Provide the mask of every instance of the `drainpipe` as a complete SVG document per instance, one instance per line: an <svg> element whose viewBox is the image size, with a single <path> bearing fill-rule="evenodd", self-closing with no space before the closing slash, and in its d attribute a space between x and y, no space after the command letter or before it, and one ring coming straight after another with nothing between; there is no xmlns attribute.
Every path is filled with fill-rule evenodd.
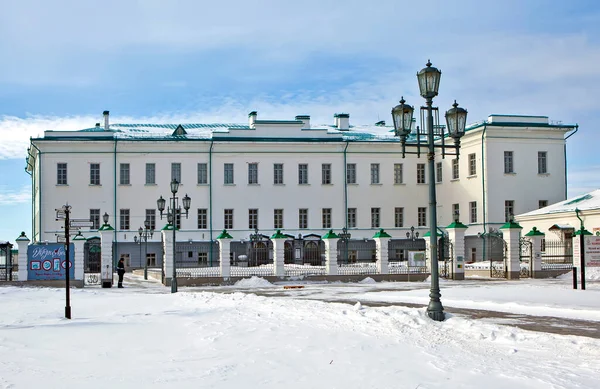
<svg viewBox="0 0 600 389"><path fill-rule="evenodd" d="M344 214L345 216L344 225L347 230L348 227L347 222L348 218L347 214L348 210L348 192L347 171L347 149L349 145L349 141L346 141L346 143L345 147L343 151L344 167L343 172L344 170Z"/></svg>
<svg viewBox="0 0 600 389"><path fill-rule="evenodd" d="M487 216L486 207L486 200L485 177L485 154L484 141L487 128L485 124L482 132L481 143L481 156L482 160L481 164L482 176L482 203L483 209L482 207L483 221L483 233L484 235L487 231L486 225L487 221L486 214ZM483 251L483 260L487 259L486 258L486 242L484 238Z"/></svg>
<svg viewBox="0 0 600 389"><path fill-rule="evenodd" d="M117 160L117 144L118 140L115 133L114 138L114 148L113 152L114 170L114 194L113 209L114 221L115 227L113 233L113 240L114 244L113 251L113 269L116 269L115 254L119 253L118 252L118 244L117 233L118 229L117 216Z"/></svg>
<svg viewBox="0 0 600 389"><path fill-rule="evenodd" d="M564 199L567 199L567 157L566 142L568 138L575 134L578 130L578 124L576 124L575 127L575 131L568 135L564 140L565 140L564 149L564 156L565 176L565 194Z"/></svg>
<svg viewBox="0 0 600 389"><path fill-rule="evenodd" d="M212 155L214 140L211 139L211 142L209 150L209 215L210 213L209 224L210 242L209 261L210 265L212 268L213 254L213 220L212 197Z"/></svg>
<svg viewBox="0 0 600 389"><path fill-rule="evenodd" d="M39 204L38 208L39 214L38 220L39 224L38 237L38 241L41 241L41 224L42 214L41 210L42 206L42 184L40 180L39 187ZM37 149L38 153L39 171L38 173L39 177L42 177L42 153L40 149L30 140L31 145ZM34 242L35 240L35 212L32 215L32 231ZM37 178L34 174L33 180L32 191L33 193L33 187L35 184L35 179ZM33 196L32 198L32 208L34 208L33 204L35 201ZM35 169L33 169L33 170L35 174Z"/></svg>

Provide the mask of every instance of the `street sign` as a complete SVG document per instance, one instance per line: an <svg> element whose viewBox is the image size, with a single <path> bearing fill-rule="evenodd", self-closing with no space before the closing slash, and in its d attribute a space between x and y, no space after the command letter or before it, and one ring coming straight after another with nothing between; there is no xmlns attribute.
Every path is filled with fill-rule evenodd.
<svg viewBox="0 0 600 389"><path fill-rule="evenodd" d="M89 220L85 219L72 219L74 220L70 220L69 226L71 227L69 228L80 227L91 227L93 226L93 222Z"/></svg>
<svg viewBox="0 0 600 389"><path fill-rule="evenodd" d="M57 236L57 243L66 243L66 237L61 235L57 235L56 238Z"/></svg>
<svg viewBox="0 0 600 389"><path fill-rule="evenodd" d="M66 212L64 210L60 209L56 209L56 219L65 219L66 217Z"/></svg>
<svg viewBox="0 0 600 389"><path fill-rule="evenodd" d="M77 226L75 226L69 225L69 230L72 231L79 231L81 227ZM60 227L64 229L64 226L62 226Z"/></svg>

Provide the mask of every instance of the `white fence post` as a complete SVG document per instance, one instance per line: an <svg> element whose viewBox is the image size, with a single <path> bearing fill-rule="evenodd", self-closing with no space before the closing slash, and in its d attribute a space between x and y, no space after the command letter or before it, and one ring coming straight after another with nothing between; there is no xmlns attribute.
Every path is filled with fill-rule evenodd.
<svg viewBox="0 0 600 389"><path fill-rule="evenodd" d="M505 271L507 279L520 279L520 244L519 246L520 235L522 228L519 224L513 221L509 221L499 229L502 230L503 238L506 243L506 267Z"/></svg>
<svg viewBox="0 0 600 389"><path fill-rule="evenodd" d="M533 227L532 230L525 235L531 242L531 250L530 269L530 273L532 278L538 278L542 269L541 264L541 244L542 240L546 235L535 227Z"/></svg>
<svg viewBox="0 0 600 389"><path fill-rule="evenodd" d="M230 244L233 238L229 233L224 229L221 233L216 239L219 244L219 250L220 270L221 276L224 280L228 280L231 274L230 261Z"/></svg>
<svg viewBox="0 0 600 389"><path fill-rule="evenodd" d="M175 243L172 238L173 234L173 227L170 223L161 229L163 248L163 259L164 285L167 286L171 285L171 282L173 270L173 246Z"/></svg>
<svg viewBox="0 0 600 389"><path fill-rule="evenodd" d="M376 262L377 272L380 274L389 274L389 242L392 237L381 228L373 237L375 241L376 245Z"/></svg>
<svg viewBox="0 0 600 389"><path fill-rule="evenodd" d="M84 245L86 241L85 237L80 233L74 237L73 240L75 250L74 257L74 280L84 280Z"/></svg>
<svg viewBox="0 0 600 389"><path fill-rule="evenodd" d="M30 241L25 234L25 232L21 232L21 234L16 240L18 247L18 255L17 259L18 269L18 281L27 281L28 277L28 246Z"/></svg>
<svg viewBox="0 0 600 389"><path fill-rule="evenodd" d="M108 288L112 287L113 281L113 239L114 229L107 223L101 226L99 230L101 238L101 284L103 288Z"/></svg>
<svg viewBox="0 0 600 389"><path fill-rule="evenodd" d="M277 230L276 233L271 236L271 239L273 243L273 267L274 275L278 277L284 277L285 273L285 264L284 260L285 252L285 241L288 237L286 235L282 234L280 230Z"/></svg>
<svg viewBox="0 0 600 389"><path fill-rule="evenodd" d="M465 257L465 246L464 242L465 232L468 227L457 220L446 227L448 234L448 239L453 243L453 253L452 257L453 263L453 280L464 280L465 276L464 269Z"/></svg>
<svg viewBox="0 0 600 389"><path fill-rule="evenodd" d="M329 230L322 238L325 245L326 268L325 270L327 275L338 275L337 250L337 243L340 237L332 231L334 230Z"/></svg>

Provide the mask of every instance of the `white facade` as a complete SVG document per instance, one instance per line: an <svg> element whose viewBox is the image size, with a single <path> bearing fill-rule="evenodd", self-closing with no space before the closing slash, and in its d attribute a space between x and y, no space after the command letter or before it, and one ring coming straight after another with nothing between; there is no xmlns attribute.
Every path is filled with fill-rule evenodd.
<svg viewBox="0 0 600 389"><path fill-rule="evenodd" d="M115 124L74 132L46 132L44 138L32 139L28 157L28 170L33 176L33 242L54 241L62 231L53 211L66 203L71 205L73 218L89 218L91 208L109 214L109 222L115 229L115 243L131 243L146 218L146 210L156 209L156 201L161 195L169 202L173 162L181 165L180 199L187 193L192 199L189 219L184 218L176 240L193 242L214 240L225 227L235 240L246 239L254 232L249 222L249 210L258 210L258 228L262 234L271 236L278 228L274 225L274 210L283 210L282 232L292 235L323 234L331 228L338 232L345 226L354 238L370 239L381 227L393 237L404 237L412 225L422 234L428 231L428 175L425 171L425 183L417 183L417 164L428 165L424 147L420 159L409 153L402 159L400 142L386 126L349 126L347 114L336 115L337 126L311 126L309 116L299 116L290 121L257 120L257 113L250 113L248 124L185 125L177 130L173 125L133 125ZM538 209L541 199L551 204L564 199L566 190L565 135L577 126L549 124L548 118L493 115L486 121L470 126L462 139L458 178L453 180L452 155L442 160L439 149L435 160L443 165L441 182L437 183L438 225L442 228L453 222L453 204L459 204L460 220L469 227L466 234L473 235L505 224L505 201L514 201L513 215ZM513 173L504 173L504 151L513 152ZM92 163L100 165L99 185L90 183ZM198 183L198 164L207 164L207 183ZM283 183L274 183L274 164L283 164ZM225 164L233 164L234 184L225 184ZM299 184L299 164L307 164L308 184ZM146 182L146 164L155 165L155 184ZM249 166L258 165L258 184L249 183ZM207 228L198 227L198 209L207 210ZM356 183L346 183L347 169L351 164L356 168ZM121 164L129 164L129 183L121 184ZM546 172L538 173L538 152L545 152ZM347 208L356 209L356 226L347 225ZM224 210L233 210L233 227L224 225ZM59 164L66 164L66 184L59 183ZM129 228L122 228L121 210L129 210ZM331 183L322 183L324 164L329 165ZM395 164L402 164L402 182L395 182ZM426 208L425 226L418 223L418 208ZM307 210L307 229L299 225L301 210ZM403 208L403 223L396 223L395 208ZM156 211L156 230L167 224ZM379 224L372 224L372 211L379 208ZM331 211L331 224L324 224L324 209ZM155 233L151 242L160 242L160 233ZM376 171L378 166L378 182L371 182ZM476 217L471 217L471 206L474 202ZM89 236L100 235L93 230L83 234Z"/></svg>

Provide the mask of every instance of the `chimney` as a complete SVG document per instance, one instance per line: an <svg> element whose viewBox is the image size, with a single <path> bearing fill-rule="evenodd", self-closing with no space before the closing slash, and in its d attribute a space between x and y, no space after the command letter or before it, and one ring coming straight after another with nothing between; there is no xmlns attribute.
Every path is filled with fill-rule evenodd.
<svg viewBox="0 0 600 389"><path fill-rule="evenodd" d="M296 121L302 121L303 123L302 129L310 129L310 116L308 115L299 115L295 116L295 118Z"/></svg>
<svg viewBox="0 0 600 389"><path fill-rule="evenodd" d="M335 119L335 124L338 130L344 131L348 131L349 129L349 114L345 113L337 113L333 115Z"/></svg>
<svg viewBox="0 0 600 389"><path fill-rule="evenodd" d="M255 111L253 111L248 114L249 126L249 127L254 128L254 126L257 116L257 112Z"/></svg>
<svg viewBox="0 0 600 389"><path fill-rule="evenodd" d="M109 131L109 111L105 111L103 112L104 120L104 129L105 131Z"/></svg>

